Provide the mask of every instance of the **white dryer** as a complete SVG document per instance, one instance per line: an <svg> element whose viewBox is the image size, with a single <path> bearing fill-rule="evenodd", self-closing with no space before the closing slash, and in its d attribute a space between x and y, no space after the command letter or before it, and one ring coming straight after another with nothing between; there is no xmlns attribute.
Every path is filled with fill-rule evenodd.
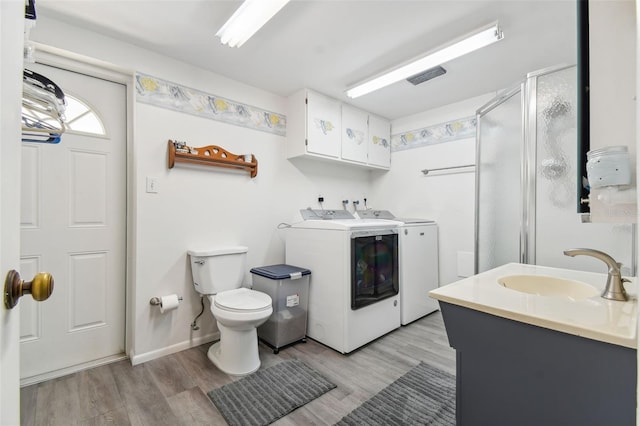
<svg viewBox="0 0 640 426"><path fill-rule="evenodd" d="M408 218L397 218L389 210L363 210L356 212L356 216L364 220L391 220L400 222L399 229L400 304L401 308L401 324L406 325L439 309L437 301L428 296L428 292L439 287L438 251L438 232L437 225L433 220Z"/></svg>
<svg viewBox="0 0 640 426"><path fill-rule="evenodd" d="M398 234L399 222L373 219L356 219L346 210L301 210L301 219L289 227L286 232L286 263L296 265L311 270L309 292L307 336L343 353L348 353L369 342L391 331L400 327L400 316Z"/></svg>

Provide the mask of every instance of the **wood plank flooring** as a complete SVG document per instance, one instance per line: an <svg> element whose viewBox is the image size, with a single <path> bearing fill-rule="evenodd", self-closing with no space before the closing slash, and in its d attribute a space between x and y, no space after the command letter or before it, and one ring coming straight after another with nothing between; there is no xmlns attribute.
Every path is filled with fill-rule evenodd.
<svg viewBox="0 0 640 426"><path fill-rule="evenodd" d="M210 390L238 379L220 372L207 358L206 353L210 343L135 366L125 360L23 388L21 392L21 421L24 426L59 425L226 425L225 421L206 394ZM266 368L286 359L298 358L337 384L336 388L274 423L280 426L307 425L331 425L422 361L455 375L455 352L449 345L440 312L436 312L413 323L402 327L347 355L343 355L310 339L305 343L298 343L283 349L276 356L269 347L260 343L261 368Z"/></svg>

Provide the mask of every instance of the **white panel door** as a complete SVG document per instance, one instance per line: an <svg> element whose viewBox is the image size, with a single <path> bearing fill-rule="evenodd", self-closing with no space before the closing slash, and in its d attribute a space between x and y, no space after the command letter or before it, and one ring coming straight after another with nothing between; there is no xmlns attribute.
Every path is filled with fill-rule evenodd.
<svg viewBox="0 0 640 426"><path fill-rule="evenodd" d="M25 6L24 1L12 1L2 0L0 4L0 52L2 52L0 63L0 240L0 270L3 284L8 270L19 270L19 233L20 143L20 112L22 75L24 18ZM19 380L17 368L20 362L18 341L20 305L9 311L1 304L0 309L0 425L20 425L20 399Z"/></svg>
<svg viewBox="0 0 640 426"><path fill-rule="evenodd" d="M44 65L30 65L29 68L46 76L58 84L64 92L86 102L100 117L105 127L106 137L65 132L60 144L23 143L21 206L21 274L28 278L40 270L50 271L55 280L53 293L47 301L35 303L30 297L21 299L21 378L24 383L38 380L32 378L81 368L124 352L125 330L126 148L126 89L123 85Z"/></svg>

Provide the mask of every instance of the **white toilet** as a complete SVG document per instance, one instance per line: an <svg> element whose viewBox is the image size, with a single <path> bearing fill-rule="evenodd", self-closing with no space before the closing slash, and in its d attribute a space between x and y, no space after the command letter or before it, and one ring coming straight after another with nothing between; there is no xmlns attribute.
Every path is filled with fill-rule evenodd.
<svg viewBox="0 0 640 426"><path fill-rule="evenodd" d="M273 311L271 297L264 293L241 287L246 266L247 247L238 246L206 250L188 250L195 290L209 298L212 312L220 332L220 340L212 345L208 351L208 357L221 371L233 375L245 375L255 372L260 366L256 328L267 320Z"/></svg>

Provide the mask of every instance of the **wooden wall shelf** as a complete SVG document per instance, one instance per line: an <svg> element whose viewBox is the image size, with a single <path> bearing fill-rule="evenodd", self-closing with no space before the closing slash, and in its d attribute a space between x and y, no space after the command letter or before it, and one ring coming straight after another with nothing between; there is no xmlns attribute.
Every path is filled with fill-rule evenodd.
<svg viewBox="0 0 640 426"><path fill-rule="evenodd" d="M173 168L176 162L180 162L203 165L239 169L249 171L251 178L257 177L258 162L255 156L251 153L251 162L245 161L245 156L234 154L218 146L214 145L199 147L188 147L184 144L182 148L176 148L176 141L168 140L168 169Z"/></svg>

